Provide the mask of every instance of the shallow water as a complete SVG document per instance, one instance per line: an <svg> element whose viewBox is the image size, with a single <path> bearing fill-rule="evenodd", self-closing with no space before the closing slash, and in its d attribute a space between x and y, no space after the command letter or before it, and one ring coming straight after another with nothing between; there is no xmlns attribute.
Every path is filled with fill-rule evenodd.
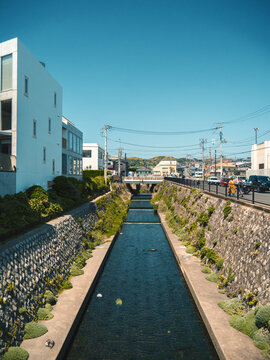
<svg viewBox="0 0 270 360"><path fill-rule="evenodd" d="M165 235L156 214L147 208L146 210L130 210L122 231L115 243L80 325L69 353L66 359L129 360L142 359L175 360L179 359L194 360L218 359L214 349L181 274L180 273ZM96 296L102 293L102 297Z"/></svg>

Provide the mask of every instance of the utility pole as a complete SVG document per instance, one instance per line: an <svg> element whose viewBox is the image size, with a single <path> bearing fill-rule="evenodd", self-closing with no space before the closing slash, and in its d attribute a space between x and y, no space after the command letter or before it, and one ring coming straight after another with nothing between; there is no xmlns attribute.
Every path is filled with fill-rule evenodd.
<svg viewBox="0 0 270 360"><path fill-rule="evenodd" d="M217 175L216 172L216 149L215 151L215 156L214 154L215 158L214 162L215 166L215 177Z"/></svg>
<svg viewBox="0 0 270 360"><path fill-rule="evenodd" d="M257 131L260 129L258 128L254 128L255 134L255 143L257 146Z"/></svg>
<svg viewBox="0 0 270 360"><path fill-rule="evenodd" d="M104 128L105 132L105 154L104 163L105 161L104 168L104 178L106 186L107 184L107 131L108 127L106 124Z"/></svg>
<svg viewBox="0 0 270 360"><path fill-rule="evenodd" d="M119 143L118 158L118 172L119 180L120 182L121 174L121 162L120 164L121 158L121 151L120 144L120 140L119 138Z"/></svg>
<svg viewBox="0 0 270 360"><path fill-rule="evenodd" d="M204 145L206 141L207 140L203 138L202 140L201 138L202 150L202 169L203 181L205 178L205 168L204 153Z"/></svg>
<svg viewBox="0 0 270 360"><path fill-rule="evenodd" d="M222 129L223 125L221 124L219 125L220 133L220 179L222 178L223 174L223 159L222 150L223 136Z"/></svg>

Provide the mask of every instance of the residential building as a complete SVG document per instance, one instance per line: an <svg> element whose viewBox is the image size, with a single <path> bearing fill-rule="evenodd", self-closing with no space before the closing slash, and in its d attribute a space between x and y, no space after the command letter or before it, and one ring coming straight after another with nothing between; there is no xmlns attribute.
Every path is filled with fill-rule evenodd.
<svg viewBox="0 0 270 360"><path fill-rule="evenodd" d="M251 170L247 170L247 176L252 175L263 175L270 176L270 141L264 141L264 143L252 145L251 156Z"/></svg>
<svg viewBox="0 0 270 360"><path fill-rule="evenodd" d="M144 176L151 175L152 173L152 169L145 167L140 167L142 168L137 168L136 171L136 175L140 176Z"/></svg>
<svg viewBox="0 0 270 360"><path fill-rule="evenodd" d="M153 169L153 174L156 175L165 176L176 175L177 173L178 164L176 160L161 160Z"/></svg>
<svg viewBox="0 0 270 360"><path fill-rule="evenodd" d="M62 175L69 177L73 177L79 180L83 179L82 178L82 155L83 133L78 129L77 129L73 123L63 116L62 119Z"/></svg>
<svg viewBox="0 0 270 360"><path fill-rule="evenodd" d="M117 157L110 156L108 160L108 170L114 175L119 175L118 172L119 169L118 164L119 162ZM120 161L120 170L121 176L125 176L128 174L129 168L129 164L126 158L121 158Z"/></svg>
<svg viewBox="0 0 270 360"><path fill-rule="evenodd" d="M100 170L104 169L104 162L105 152L103 148L96 143L84 143L83 146L83 170Z"/></svg>
<svg viewBox="0 0 270 360"><path fill-rule="evenodd" d="M34 184L39 185L47 189L49 182L55 177L61 174L61 158L62 154L61 143L62 93L61 87L45 68L45 64L38 61L22 43L19 39L15 38L0 44L0 196L24 191Z"/></svg>

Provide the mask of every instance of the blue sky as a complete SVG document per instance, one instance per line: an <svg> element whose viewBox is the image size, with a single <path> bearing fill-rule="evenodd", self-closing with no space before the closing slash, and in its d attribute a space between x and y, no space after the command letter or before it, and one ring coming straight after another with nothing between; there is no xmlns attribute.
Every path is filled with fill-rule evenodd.
<svg viewBox="0 0 270 360"><path fill-rule="evenodd" d="M97 142L103 146L104 140L100 133L105 124L119 128L161 132L180 132L214 128L219 123L224 122L223 132L227 142L223 147L225 155L232 157L246 157L254 140L254 127L258 127L259 142L270 139L270 91L270 2L266 0L113 0L64 1L0 0L0 42L17 36L38 59L46 63L46 68L63 87L63 114L84 132L84 142ZM119 138L126 156L150 157L158 155L201 157L200 139L207 138L206 155L213 140L219 156L219 135L217 131L179 135L152 135L124 132L112 128L109 132L109 153L116 154Z"/></svg>

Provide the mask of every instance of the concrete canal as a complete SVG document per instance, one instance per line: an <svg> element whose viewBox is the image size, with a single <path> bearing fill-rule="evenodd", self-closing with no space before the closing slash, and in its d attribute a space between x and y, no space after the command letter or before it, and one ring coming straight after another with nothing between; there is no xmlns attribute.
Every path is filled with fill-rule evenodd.
<svg viewBox="0 0 270 360"><path fill-rule="evenodd" d="M101 276L77 332L70 350L67 356L67 360L92 359L129 360L146 359L175 360L179 359L194 360L218 359L217 355L177 265L157 215L151 207L148 195L133 197L127 219L107 261Z"/></svg>

